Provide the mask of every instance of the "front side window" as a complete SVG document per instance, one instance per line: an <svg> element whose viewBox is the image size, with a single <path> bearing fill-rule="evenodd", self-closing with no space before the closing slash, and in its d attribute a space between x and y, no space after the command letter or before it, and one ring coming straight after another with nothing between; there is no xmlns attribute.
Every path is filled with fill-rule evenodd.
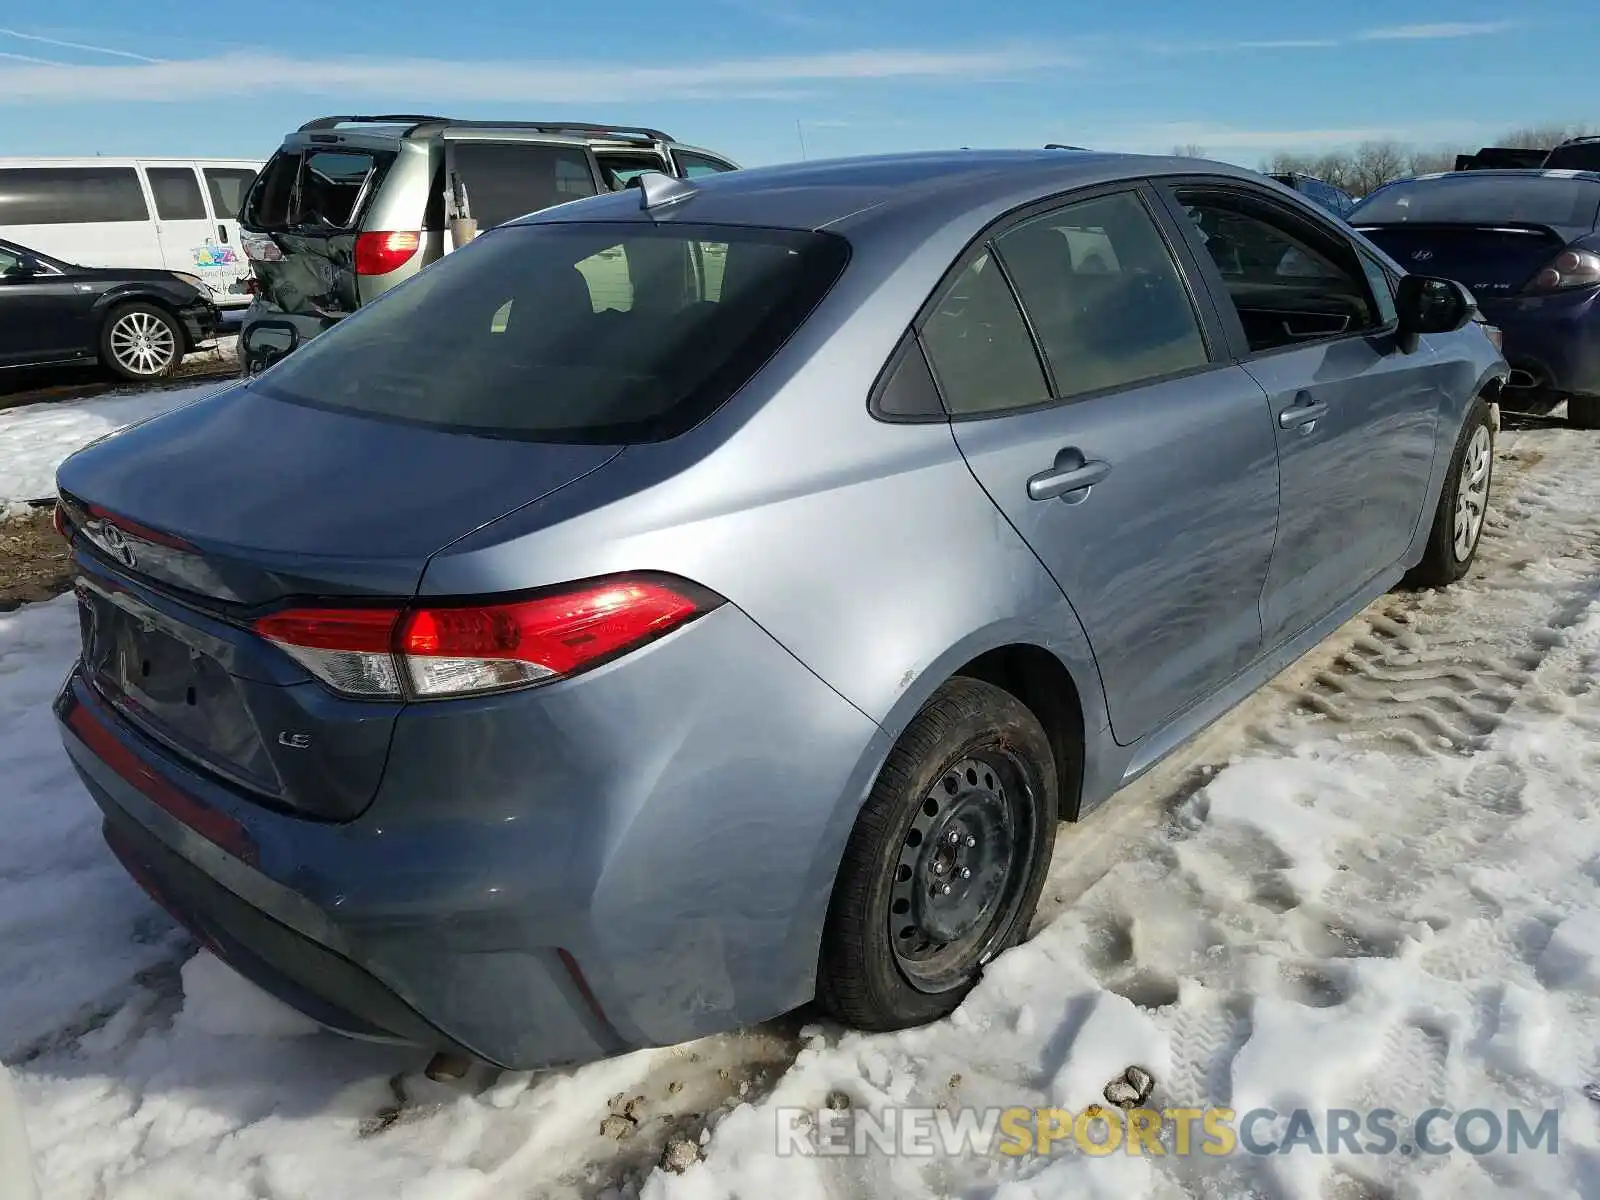
<svg viewBox="0 0 1600 1200"><path fill-rule="evenodd" d="M1000 236L996 244L1049 363L1059 398L1132 385L1203 366L1210 360L1201 327L1178 266L1144 204L1131 192L1083 201L1026 222Z"/></svg>
<svg viewBox="0 0 1600 1200"><path fill-rule="evenodd" d="M4 247L0 247L0 279L9 275L20 265L21 256Z"/></svg>
<svg viewBox="0 0 1600 1200"><path fill-rule="evenodd" d="M577 222L511 226L492 231L439 260L285 358L250 385L283 400L451 431L528 440L617 444L675 437L731 397L800 325L845 267L849 244L829 234L744 227ZM694 263L710 244L725 247L714 293Z"/></svg>
<svg viewBox="0 0 1600 1200"><path fill-rule="evenodd" d="M165 221L206 219L206 211L194 170L190 168L148 167L146 173L155 201L158 218Z"/></svg>
<svg viewBox="0 0 1600 1200"><path fill-rule="evenodd" d="M148 221L149 213L135 167L25 168L0 169L0 226Z"/></svg>
<svg viewBox="0 0 1600 1200"><path fill-rule="evenodd" d="M244 198L257 173L248 169L206 167L204 172L215 215L218 220L235 220L242 207Z"/></svg>
<svg viewBox="0 0 1600 1200"><path fill-rule="evenodd" d="M1176 197L1198 229L1206 251L1217 267L1252 351L1259 352L1378 328L1382 323L1355 247L1308 220L1251 193L1199 188L1179 188Z"/></svg>
<svg viewBox="0 0 1600 1200"><path fill-rule="evenodd" d="M921 329L921 341L951 415L978 415L1034 406L1051 398L1041 363L1010 288L991 253L979 254L953 281Z"/></svg>
<svg viewBox="0 0 1600 1200"><path fill-rule="evenodd" d="M733 165L707 156L684 152L677 152L676 157L681 172L684 177L691 179L713 174L725 173L735 169Z"/></svg>

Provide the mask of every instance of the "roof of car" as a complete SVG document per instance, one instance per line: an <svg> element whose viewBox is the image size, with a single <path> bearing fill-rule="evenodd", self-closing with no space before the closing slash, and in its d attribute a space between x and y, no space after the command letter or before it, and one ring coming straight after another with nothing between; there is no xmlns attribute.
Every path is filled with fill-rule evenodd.
<svg viewBox="0 0 1600 1200"><path fill-rule="evenodd" d="M1101 183L1176 173L1224 175L1260 182L1259 173L1221 163L1168 157L1046 149L941 151L823 160L754 168L694 179L691 192L652 213L655 219L751 225L844 232L867 223L917 214L933 220L950 221L966 213L999 212L1059 193ZM640 191L631 189L550 209L521 219L520 224L599 219L630 219L640 214Z"/></svg>
<svg viewBox="0 0 1600 1200"><path fill-rule="evenodd" d="M1437 172L1393 180L1392 183L1424 182L1450 178L1458 179L1502 178L1547 178L1566 181L1576 179L1600 183L1600 172L1571 169L1519 168L1486 168L1463 171Z"/></svg>

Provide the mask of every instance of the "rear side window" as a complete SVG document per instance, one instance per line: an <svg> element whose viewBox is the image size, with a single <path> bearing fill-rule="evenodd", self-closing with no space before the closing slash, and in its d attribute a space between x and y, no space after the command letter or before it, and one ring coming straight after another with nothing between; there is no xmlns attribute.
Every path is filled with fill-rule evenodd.
<svg viewBox="0 0 1600 1200"><path fill-rule="evenodd" d="M146 167L146 173L155 202L158 218L165 221L178 220L205 220L207 214L194 170L188 167Z"/></svg>
<svg viewBox="0 0 1600 1200"><path fill-rule="evenodd" d="M231 168L208 168L204 172L215 215L218 220L232 220L237 218L242 208L245 195L256 177L256 172L247 169Z"/></svg>
<svg viewBox="0 0 1600 1200"><path fill-rule="evenodd" d="M530 440L614 444L667 439L691 427L734 394L791 335L838 277L848 258L848 243L829 234L744 227L581 222L514 226L494 231L435 263L284 359L250 386L283 400L451 431Z"/></svg>
<svg viewBox="0 0 1600 1200"><path fill-rule="evenodd" d="M733 165L707 156L685 152L675 152L682 176L692 179L712 174L724 173L735 169Z"/></svg>
<svg viewBox="0 0 1600 1200"><path fill-rule="evenodd" d="M38 168L0 169L0 226L144 221L150 217L135 168L130 167Z"/></svg>
<svg viewBox="0 0 1600 1200"><path fill-rule="evenodd" d="M469 212L483 230L570 200L597 193L587 154L582 149L533 144L458 141L450 143L453 169L466 190Z"/></svg>
<svg viewBox="0 0 1600 1200"><path fill-rule="evenodd" d="M921 330L922 343L951 415L972 415L998 412L1041 404L1050 398L1044 373L1018 305L993 256L986 251L963 270L943 296Z"/></svg>
<svg viewBox="0 0 1600 1200"><path fill-rule="evenodd" d="M1209 363L1207 345L1180 270L1141 200L1129 192L1087 200L1032 219L1001 235L996 244L1048 359L1059 398L1129 386L1200 367ZM1072 243L1094 238L1106 243L1105 256L1080 256Z"/></svg>
<svg viewBox="0 0 1600 1200"><path fill-rule="evenodd" d="M253 228L268 230L299 227L349 229L360 217L358 206L371 191L394 158L393 153L346 148L332 149L311 148L304 151L295 150L279 151L269 162L246 197L242 219Z"/></svg>

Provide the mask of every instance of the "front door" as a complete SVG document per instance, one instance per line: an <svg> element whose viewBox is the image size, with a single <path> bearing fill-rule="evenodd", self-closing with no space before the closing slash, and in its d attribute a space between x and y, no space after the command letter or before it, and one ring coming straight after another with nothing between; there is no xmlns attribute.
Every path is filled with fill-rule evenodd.
<svg viewBox="0 0 1600 1200"><path fill-rule="evenodd" d="M1264 640L1273 646L1310 627L1397 564L1413 540L1432 469L1442 365L1425 344L1409 355L1399 350L1393 301L1381 269L1329 221L1294 210L1248 185L1177 186L1171 194L1230 324L1243 365L1269 394L1283 478L1278 541L1262 602Z"/></svg>
<svg viewBox="0 0 1600 1200"><path fill-rule="evenodd" d="M217 299L221 304L248 304L251 300L245 285L250 277L249 264L241 246L238 219L245 196L258 173L255 169L245 166L207 166L201 168L211 209L216 245L212 265L220 269L227 282L227 291Z"/></svg>
<svg viewBox="0 0 1600 1200"><path fill-rule="evenodd" d="M1272 553L1278 506L1276 448L1265 396L1251 376L1213 351L1214 313L1204 318L1144 196L1131 189L1074 202L1012 226L981 249L952 283L920 333L952 417L956 440L981 485L1054 576L1085 629L1099 666L1116 741L1130 745L1226 682L1256 658L1262 645L1258 605Z"/></svg>
<svg viewBox="0 0 1600 1200"><path fill-rule="evenodd" d="M198 275L215 295L226 295L236 275L221 263L222 246L218 241L195 166L184 164L144 164L143 168L152 195L163 262L142 265Z"/></svg>

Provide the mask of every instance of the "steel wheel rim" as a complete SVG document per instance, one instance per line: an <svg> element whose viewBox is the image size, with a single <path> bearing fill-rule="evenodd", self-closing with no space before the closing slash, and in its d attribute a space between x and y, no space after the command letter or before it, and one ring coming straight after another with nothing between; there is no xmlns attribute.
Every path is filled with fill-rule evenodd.
<svg viewBox="0 0 1600 1200"><path fill-rule="evenodd" d="M896 965L911 987L931 995L957 988L969 979L973 968L987 962L1012 925L1021 902L1034 841L1032 810L1035 800L1020 761L1008 751L997 747L970 752L948 766L920 801L904 834L890 889L887 924Z"/></svg>
<svg viewBox="0 0 1600 1200"><path fill-rule="evenodd" d="M113 325L109 339L111 352L117 363L132 373L143 375L158 375L169 366L176 353L176 338L170 326L154 313L135 311L124 315Z"/></svg>
<svg viewBox="0 0 1600 1200"><path fill-rule="evenodd" d="M1492 439L1487 426L1479 425L1474 432L1464 455L1458 486L1454 523L1454 550L1458 562L1470 556L1477 543L1485 517L1492 465Z"/></svg>

